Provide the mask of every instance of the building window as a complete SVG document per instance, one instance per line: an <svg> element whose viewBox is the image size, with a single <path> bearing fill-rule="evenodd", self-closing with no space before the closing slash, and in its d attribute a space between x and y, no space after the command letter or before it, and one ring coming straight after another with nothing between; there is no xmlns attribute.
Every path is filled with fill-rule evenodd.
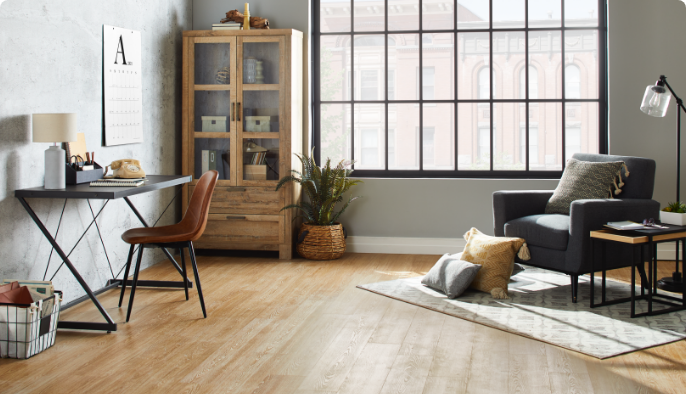
<svg viewBox="0 0 686 394"><path fill-rule="evenodd" d="M423 161L424 167L431 167L435 165L435 127L425 127L423 130L422 141L423 139Z"/></svg>
<svg viewBox="0 0 686 394"><path fill-rule="evenodd" d="M536 68L532 66L529 66L529 99L538 99L538 72ZM526 99L526 69L522 68L520 72L520 76L519 81L520 90L519 99Z"/></svg>
<svg viewBox="0 0 686 394"><path fill-rule="evenodd" d="M367 129L363 128L361 131L362 146L361 147L361 158L360 162L361 166L366 167L377 167L379 158L378 151L379 153L378 144L378 131L375 129Z"/></svg>
<svg viewBox="0 0 686 394"><path fill-rule="evenodd" d="M567 65L565 68L565 92L566 98L571 99L579 99L581 96L580 88L581 84L580 75L580 70L578 66L574 65Z"/></svg>
<svg viewBox="0 0 686 394"><path fill-rule="evenodd" d="M388 96L388 100L394 100L395 98L395 70L388 70L387 90Z"/></svg>
<svg viewBox="0 0 686 394"><path fill-rule="evenodd" d="M361 100L365 101L378 99L378 93L379 89L378 82L378 70L362 70L361 75Z"/></svg>
<svg viewBox="0 0 686 394"><path fill-rule="evenodd" d="M345 1L313 0L313 142L316 154L339 155L331 160L351 159L355 161L355 176L389 178L462 177L544 178L559 177L564 169L564 159L576 152L607 153L606 96L607 1L564 1L562 17L550 19L540 8L540 1L454 0L435 5L423 0L413 6L391 1L353 0ZM513 20L506 15L522 15ZM314 157L320 163L327 157Z"/></svg>

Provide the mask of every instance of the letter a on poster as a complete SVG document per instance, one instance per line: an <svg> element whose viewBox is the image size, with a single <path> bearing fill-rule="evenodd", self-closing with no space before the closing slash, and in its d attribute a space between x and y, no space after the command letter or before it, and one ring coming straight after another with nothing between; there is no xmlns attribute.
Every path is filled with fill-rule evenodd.
<svg viewBox="0 0 686 394"><path fill-rule="evenodd" d="M109 146L136 143L141 143L143 139L142 114L141 35L139 31L111 26L103 25L103 81L104 113L104 145Z"/></svg>

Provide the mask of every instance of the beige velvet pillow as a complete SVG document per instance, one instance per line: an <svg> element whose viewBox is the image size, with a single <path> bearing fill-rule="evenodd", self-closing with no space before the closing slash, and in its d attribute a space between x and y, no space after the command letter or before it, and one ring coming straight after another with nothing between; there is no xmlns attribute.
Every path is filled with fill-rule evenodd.
<svg viewBox="0 0 686 394"><path fill-rule="evenodd" d="M461 258L469 262L483 266L470 285L472 289L490 293L495 299L503 299L508 298L507 288L513 270L515 255L519 253L519 257L523 260L530 259L524 238L494 237L483 234L477 228L473 228L463 235L467 243Z"/></svg>

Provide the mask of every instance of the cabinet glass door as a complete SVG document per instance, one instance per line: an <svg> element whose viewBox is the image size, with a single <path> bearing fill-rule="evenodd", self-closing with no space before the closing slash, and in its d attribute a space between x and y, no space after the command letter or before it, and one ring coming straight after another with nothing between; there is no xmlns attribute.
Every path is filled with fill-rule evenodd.
<svg viewBox="0 0 686 394"><path fill-rule="evenodd" d="M238 85L236 72L237 54L236 37L226 37L204 37L196 38L193 47L194 68L191 73L193 77L193 93L191 99L193 111L192 126L194 130L193 137L192 161L194 168L193 174L196 181L208 169L218 170L220 183L227 184L235 184L235 158L230 151L236 138L237 98Z"/></svg>
<svg viewBox="0 0 686 394"><path fill-rule="evenodd" d="M280 134L284 128L284 97L286 96L284 47L285 42L283 37L240 37L238 44L238 80L239 96L238 101L237 136L242 142L238 160L242 167L237 175L243 185L274 184L283 174L279 173L280 162L279 149Z"/></svg>

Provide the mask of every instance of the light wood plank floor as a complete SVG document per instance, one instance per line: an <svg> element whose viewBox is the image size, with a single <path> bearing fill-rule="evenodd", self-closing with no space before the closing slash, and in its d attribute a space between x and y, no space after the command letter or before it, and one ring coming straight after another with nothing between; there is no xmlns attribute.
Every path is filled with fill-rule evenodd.
<svg viewBox="0 0 686 394"><path fill-rule="evenodd" d="M0 360L0 393L295 393L300 394L347 393L366 394L385 393L686 393L686 340L602 361L597 359L356 289L354 285L425 274L439 256L411 255L348 254L338 261L315 262L296 259L285 262L266 257L199 257L201 277L209 316L203 319L195 290L187 302L182 291L139 289L130 323L124 323L126 308L117 309L118 291L103 294L100 299L119 325L119 332L110 333L59 330L55 346L28 360ZM94 307L87 302L64 312L64 319L102 321ZM168 263L162 263L143 271L140 278L174 280L177 275ZM660 267L660 277L670 274L673 262ZM613 278L627 278L627 270L612 273Z"/></svg>

